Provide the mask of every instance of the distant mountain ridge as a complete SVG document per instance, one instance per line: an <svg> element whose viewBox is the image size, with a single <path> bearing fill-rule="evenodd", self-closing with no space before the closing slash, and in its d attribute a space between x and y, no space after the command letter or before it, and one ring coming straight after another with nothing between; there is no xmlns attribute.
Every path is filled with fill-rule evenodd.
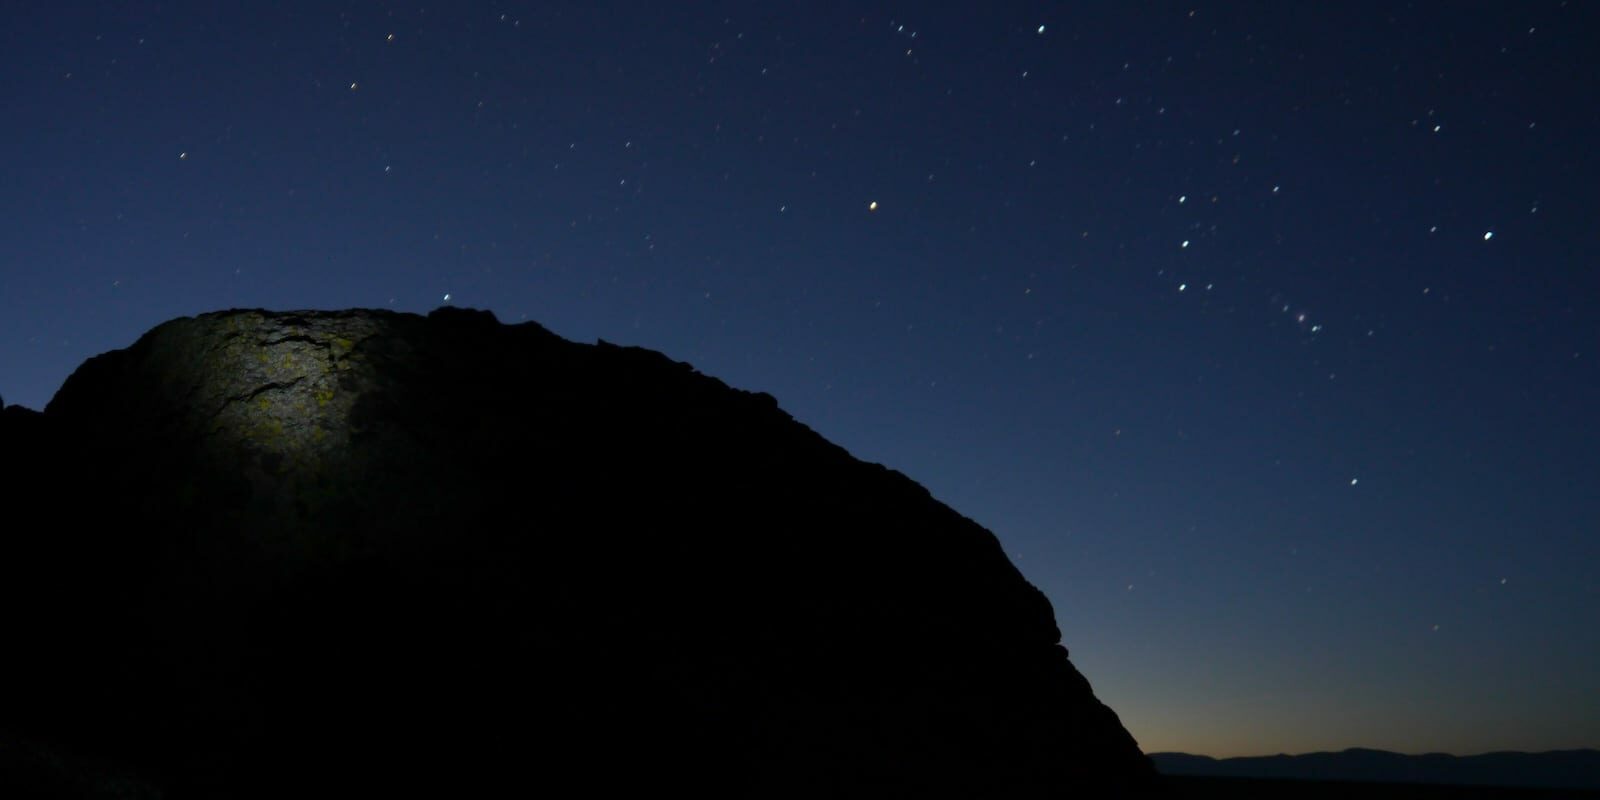
<svg viewBox="0 0 1600 800"><path fill-rule="evenodd" d="M1173 775L1315 780L1339 780L1393 783L1413 783L1600 790L1600 750L1584 749L1532 753L1511 751L1462 756L1437 753L1411 755L1372 749L1353 748L1337 752L1216 759L1207 756L1170 752L1148 755L1162 774Z"/></svg>

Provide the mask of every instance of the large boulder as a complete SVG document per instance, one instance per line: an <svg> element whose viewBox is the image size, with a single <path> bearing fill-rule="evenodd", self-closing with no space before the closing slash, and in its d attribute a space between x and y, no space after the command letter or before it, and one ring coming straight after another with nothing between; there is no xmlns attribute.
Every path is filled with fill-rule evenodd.
<svg viewBox="0 0 1600 800"><path fill-rule="evenodd" d="M786 415L769 395L739 391L651 350L567 342L535 324L502 325L487 313L443 308L425 317L380 311L215 313L163 323L129 347L87 360L41 413L13 407L0 416L8 523L0 537L0 600L8 612L8 652L0 671L0 757L8 740L57 766L10 779L101 787L73 772L87 768L168 797L257 797L431 790L459 795L572 787L588 797L641 791L719 796L1055 796L1139 791L1155 779L1147 758L1067 658L1049 603L1007 560L994 536L899 473L858 460Z"/></svg>

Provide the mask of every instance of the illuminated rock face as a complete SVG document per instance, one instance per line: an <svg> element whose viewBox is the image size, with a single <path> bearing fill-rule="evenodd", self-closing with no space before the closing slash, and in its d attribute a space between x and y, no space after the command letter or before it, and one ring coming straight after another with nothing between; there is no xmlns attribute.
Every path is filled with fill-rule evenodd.
<svg viewBox="0 0 1600 800"><path fill-rule="evenodd" d="M212 504L205 492L219 492L238 501L234 522L264 546L300 548L340 536L317 523L335 486L347 482L352 431L348 421L361 387L371 387L373 372L356 345L385 331L385 317L376 313L273 314L259 311L241 311L171 321L152 330L133 349L108 354L86 363L50 404L51 413L83 421L98 438L121 441L160 458L182 460L164 465L174 484L162 487L187 508ZM316 526L320 537L292 536L307 525Z"/></svg>
<svg viewBox="0 0 1600 800"><path fill-rule="evenodd" d="M687 790L701 796L933 795L1048 796L1141 787L1153 774L1134 742L1066 658L1049 604L1008 562L993 536L896 472L858 461L785 415L770 396L738 391L650 350L570 343L533 324L503 326L486 313L443 309L427 317L383 312L224 312L162 324L129 348L86 361L41 415L19 410L0 416L0 443L11 450L4 485L31 499L0 557L0 603L31 610L12 650L35 655L10 667L0 731L71 755L60 764L111 763L176 794L238 796L431 790L449 793L582 786L586 795Z"/></svg>

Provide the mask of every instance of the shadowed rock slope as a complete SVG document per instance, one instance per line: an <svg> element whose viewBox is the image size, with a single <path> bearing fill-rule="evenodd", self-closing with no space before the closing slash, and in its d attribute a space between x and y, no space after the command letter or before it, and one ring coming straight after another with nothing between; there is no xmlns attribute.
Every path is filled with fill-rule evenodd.
<svg viewBox="0 0 1600 800"><path fill-rule="evenodd" d="M648 349L569 343L535 324L502 325L488 313L443 308L425 317L379 311L214 313L160 324L134 344L84 362L41 414L12 406L0 418L8 524L0 535L0 594L11 626L0 694L0 771L70 796L262 797L408 790L527 792L570 785L586 796L680 788L701 796L1093 796L1146 786L1155 774L1133 740L1068 660L1048 602L1008 561L994 537L897 472L859 461L783 413L771 396L738 391Z"/></svg>

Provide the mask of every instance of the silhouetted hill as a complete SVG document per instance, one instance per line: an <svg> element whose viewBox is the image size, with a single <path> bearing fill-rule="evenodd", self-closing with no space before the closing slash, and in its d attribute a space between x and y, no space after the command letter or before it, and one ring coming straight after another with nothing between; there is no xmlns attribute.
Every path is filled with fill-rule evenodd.
<svg viewBox="0 0 1600 800"><path fill-rule="evenodd" d="M174 320L80 366L41 414L13 406L0 415L0 480L6 517L0 532L0 607L6 609L6 654L0 666L0 795L75 797L501 796L569 793L580 796L1061 796L1135 791L1156 779L1148 759L1067 658L1048 602L1008 561L994 537L898 473L851 457L781 411L771 396L738 391L648 349L569 343L533 323L505 327L487 313L442 308L426 317L377 311L297 312L232 311Z"/></svg>
<svg viewBox="0 0 1600 800"><path fill-rule="evenodd" d="M1499 752L1460 757L1446 754L1407 755L1372 749L1350 749L1338 752L1218 759L1181 753L1156 753L1149 756L1162 774L1175 775L1341 781L1587 789L1600 791L1600 751L1586 749L1535 753Z"/></svg>

